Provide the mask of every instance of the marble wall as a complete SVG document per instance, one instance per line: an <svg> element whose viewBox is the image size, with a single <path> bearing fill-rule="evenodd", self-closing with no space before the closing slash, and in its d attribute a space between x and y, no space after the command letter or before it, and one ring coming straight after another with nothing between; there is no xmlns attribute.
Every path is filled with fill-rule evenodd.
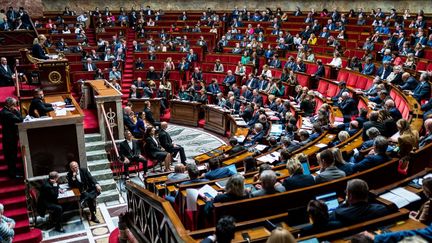
<svg viewBox="0 0 432 243"><path fill-rule="evenodd" d="M43 11L56 11L64 9L64 6L70 6L70 8L79 12L85 9L93 9L97 6L102 7L109 5L111 9L118 9L123 6L129 9L133 6L137 8L142 5L149 5L155 9L173 10L192 9L196 10L210 8L218 10L229 10L233 9L234 5L241 7L245 6L249 9L262 9L270 5L273 8L280 7L283 9L293 10L296 6L306 9L314 8L319 11L323 8L332 9L336 6L339 10L346 11L352 8L364 7L368 12L372 8L380 7L385 11L389 11L392 7L401 10L409 7L412 13L422 9L427 13L432 13L432 0L365 0L361 1L345 0L309 0L305 1L293 0L269 0L265 1L255 0L239 0L235 1L225 0L171 0L167 1L161 0L150 0L146 1L128 0L117 1L95 0L34 0L30 1L22 0L0 0L0 2L12 2L17 5L23 2L27 5L34 5L39 7L42 1Z"/></svg>
<svg viewBox="0 0 432 243"><path fill-rule="evenodd" d="M43 7L42 0L0 0L0 9L5 9L6 11L9 6L11 6L15 8L13 9L17 9L22 6L28 11L31 16L38 16L42 15L43 11Z"/></svg>

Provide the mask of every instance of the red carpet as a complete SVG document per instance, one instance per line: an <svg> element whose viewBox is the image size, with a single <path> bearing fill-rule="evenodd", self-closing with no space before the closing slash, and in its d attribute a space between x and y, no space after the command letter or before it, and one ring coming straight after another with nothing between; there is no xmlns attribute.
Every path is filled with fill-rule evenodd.
<svg viewBox="0 0 432 243"><path fill-rule="evenodd" d="M99 127L97 114L97 110L93 109L85 109L83 110L84 112L84 133L88 134L89 133L98 133L99 131Z"/></svg>

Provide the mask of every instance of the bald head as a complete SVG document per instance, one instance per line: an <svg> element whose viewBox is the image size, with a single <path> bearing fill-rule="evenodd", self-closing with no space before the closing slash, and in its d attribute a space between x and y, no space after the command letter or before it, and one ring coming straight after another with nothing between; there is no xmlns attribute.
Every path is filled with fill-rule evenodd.
<svg viewBox="0 0 432 243"><path fill-rule="evenodd" d="M167 122L161 122L161 128L165 130L166 128L167 130L168 124Z"/></svg>
<svg viewBox="0 0 432 243"><path fill-rule="evenodd" d="M71 163L70 161L69 167L70 165L70 169L73 173L77 173L79 169L79 166L77 162L76 161L72 161Z"/></svg>
<svg viewBox="0 0 432 243"><path fill-rule="evenodd" d="M408 72L404 72L402 75L402 78L405 82L410 76L410 74Z"/></svg>
<svg viewBox="0 0 432 243"><path fill-rule="evenodd" d="M427 119L424 123L424 126L428 134L431 134L432 132L432 118Z"/></svg>
<svg viewBox="0 0 432 243"><path fill-rule="evenodd" d="M391 109L391 108L395 107L395 104L393 100L389 99L387 101L386 99L385 106L387 109Z"/></svg>

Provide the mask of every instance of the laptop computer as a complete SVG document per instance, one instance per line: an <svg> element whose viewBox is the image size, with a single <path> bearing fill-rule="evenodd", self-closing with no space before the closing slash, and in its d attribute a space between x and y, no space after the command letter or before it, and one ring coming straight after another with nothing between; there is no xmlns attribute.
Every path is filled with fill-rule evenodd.
<svg viewBox="0 0 432 243"><path fill-rule="evenodd" d="M304 175L309 175L311 174L310 170L310 166L308 161L301 163L303 170Z"/></svg>
<svg viewBox="0 0 432 243"><path fill-rule="evenodd" d="M237 174L238 173L236 168L235 164L233 164L226 167L227 168L232 172L235 174Z"/></svg>
<svg viewBox="0 0 432 243"><path fill-rule="evenodd" d="M331 192L333 193L330 193L322 195L316 197L316 200L318 200L322 201L326 204L328 208L328 212L330 213L334 211L339 205L338 198L336 192Z"/></svg>

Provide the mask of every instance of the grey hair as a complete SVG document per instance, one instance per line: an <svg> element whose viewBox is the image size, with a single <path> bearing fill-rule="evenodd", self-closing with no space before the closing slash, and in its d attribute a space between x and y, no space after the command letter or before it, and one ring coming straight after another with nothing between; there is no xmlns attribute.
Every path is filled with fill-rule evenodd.
<svg viewBox="0 0 432 243"><path fill-rule="evenodd" d="M15 98L11 97L7 97L5 101L6 105L7 106L9 107L15 105L17 101Z"/></svg>
<svg viewBox="0 0 432 243"><path fill-rule="evenodd" d="M381 135L379 130L375 127L373 127L369 128L366 132L366 135L371 139L373 139L380 135Z"/></svg>
<svg viewBox="0 0 432 243"><path fill-rule="evenodd" d="M244 178L243 176L239 174L235 174L229 178L225 189L227 193L232 194L236 196L243 196L244 194Z"/></svg>
<svg viewBox="0 0 432 243"><path fill-rule="evenodd" d="M272 170L266 170L261 173L260 178L262 185L262 186L265 190L272 189L277 181L277 178L275 172Z"/></svg>

